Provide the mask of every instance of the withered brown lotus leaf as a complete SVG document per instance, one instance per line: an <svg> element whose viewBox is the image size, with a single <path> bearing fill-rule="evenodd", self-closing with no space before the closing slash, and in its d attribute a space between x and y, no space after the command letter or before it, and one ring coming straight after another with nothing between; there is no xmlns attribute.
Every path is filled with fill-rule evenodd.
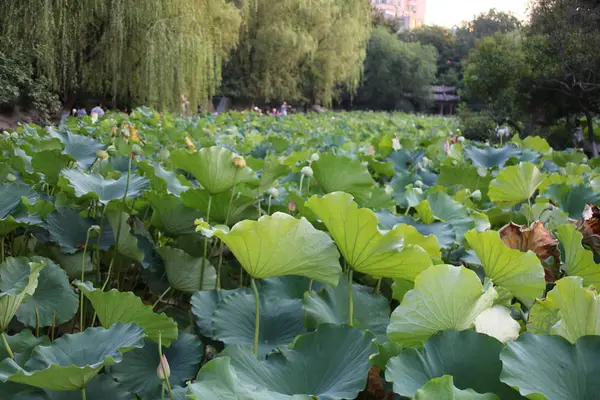
<svg viewBox="0 0 600 400"><path fill-rule="evenodd" d="M529 227L522 225L518 225L511 222L500 229L499 234L506 246L524 252L531 251L535 253L541 261L547 261L551 256L553 259L552 265L544 265L546 282L555 282L558 277L560 264L560 251L558 247L559 242L553 234L547 229L542 221L536 221Z"/></svg>
<svg viewBox="0 0 600 400"><path fill-rule="evenodd" d="M586 204L586 205L582 214L582 218L575 222L578 230L582 233L583 236L582 243L598 253L600 253L600 208L593 204Z"/></svg>

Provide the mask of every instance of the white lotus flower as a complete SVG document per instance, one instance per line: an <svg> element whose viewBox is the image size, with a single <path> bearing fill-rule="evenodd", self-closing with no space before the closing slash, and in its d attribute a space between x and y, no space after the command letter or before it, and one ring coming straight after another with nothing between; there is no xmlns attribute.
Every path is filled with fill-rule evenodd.
<svg viewBox="0 0 600 400"><path fill-rule="evenodd" d="M476 201L481 201L482 197L482 194L480 190L476 190L471 194L471 198L475 200Z"/></svg>
<svg viewBox="0 0 600 400"><path fill-rule="evenodd" d="M306 176L311 177L312 177L314 173L312 168L308 166L306 166L301 169L301 173Z"/></svg>
<svg viewBox="0 0 600 400"><path fill-rule="evenodd" d="M398 150L402 149L402 147L400 143L398 138L396 137L395 136L392 140L392 146L394 150Z"/></svg>
<svg viewBox="0 0 600 400"><path fill-rule="evenodd" d="M499 305L495 305L479 314L475 320L476 331L493 337L504 343L518 338L520 330L520 326L518 322L512 318L510 311L505 307Z"/></svg>
<svg viewBox="0 0 600 400"><path fill-rule="evenodd" d="M463 136L459 136L458 138L458 142L463 143L465 142L465 137Z"/></svg>

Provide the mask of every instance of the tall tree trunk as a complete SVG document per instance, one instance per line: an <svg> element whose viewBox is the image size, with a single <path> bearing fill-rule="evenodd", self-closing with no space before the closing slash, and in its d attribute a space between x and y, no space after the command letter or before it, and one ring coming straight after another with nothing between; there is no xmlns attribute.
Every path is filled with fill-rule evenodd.
<svg viewBox="0 0 600 400"><path fill-rule="evenodd" d="M585 114L586 118L588 127L588 136L591 143L592 149L592 153L594 158L598 157L598 150L596 144L594 133L593 121L592 114L588 111L586 109Z"/></svg>

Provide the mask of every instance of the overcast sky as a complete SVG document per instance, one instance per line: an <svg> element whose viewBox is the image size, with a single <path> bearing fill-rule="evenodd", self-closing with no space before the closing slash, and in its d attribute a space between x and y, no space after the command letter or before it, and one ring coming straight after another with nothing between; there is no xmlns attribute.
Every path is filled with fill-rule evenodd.
<svg viewBox="0 0 600 400"><path fill-rule="evenodd" d="M506 12L510 11L523 20L526 15L526 11L528 0L427 0L425 22L427 24L435 24L450 27L464 20L472 20L474 15L487 11L491 8L495 8Z"/></svg>

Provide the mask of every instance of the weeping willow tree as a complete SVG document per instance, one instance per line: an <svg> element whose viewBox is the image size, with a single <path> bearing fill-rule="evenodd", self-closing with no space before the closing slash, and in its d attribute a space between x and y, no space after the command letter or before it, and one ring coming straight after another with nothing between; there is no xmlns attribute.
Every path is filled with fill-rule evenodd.
<svg viewBox="0 0 600 400"><path fill-rule="evenodd" d="M124 102L149 105L162 109L179 109L181 95L187 96L191 104L203 103L216 89L220 83L222 62L237 43L242 14L237 7L226 0L0 0L4 20L0 24L0 50L9 51L13 48L29 48L34 50L33 64L39 73L47 77L65 102L81 92L110 95L115 103Z"/></svg>
<svg viewBox="0 0 600 400"><path fill-rule="evenodd" d="M238 0L236 3L242 14L243 23L240 32L240 42L225 69L223 91L227 95L252 101L289 100L305 100L313 103L330 104L338 88L345 87L354 91L360 80L371 24L371 8L368 0Z"/></svg>

